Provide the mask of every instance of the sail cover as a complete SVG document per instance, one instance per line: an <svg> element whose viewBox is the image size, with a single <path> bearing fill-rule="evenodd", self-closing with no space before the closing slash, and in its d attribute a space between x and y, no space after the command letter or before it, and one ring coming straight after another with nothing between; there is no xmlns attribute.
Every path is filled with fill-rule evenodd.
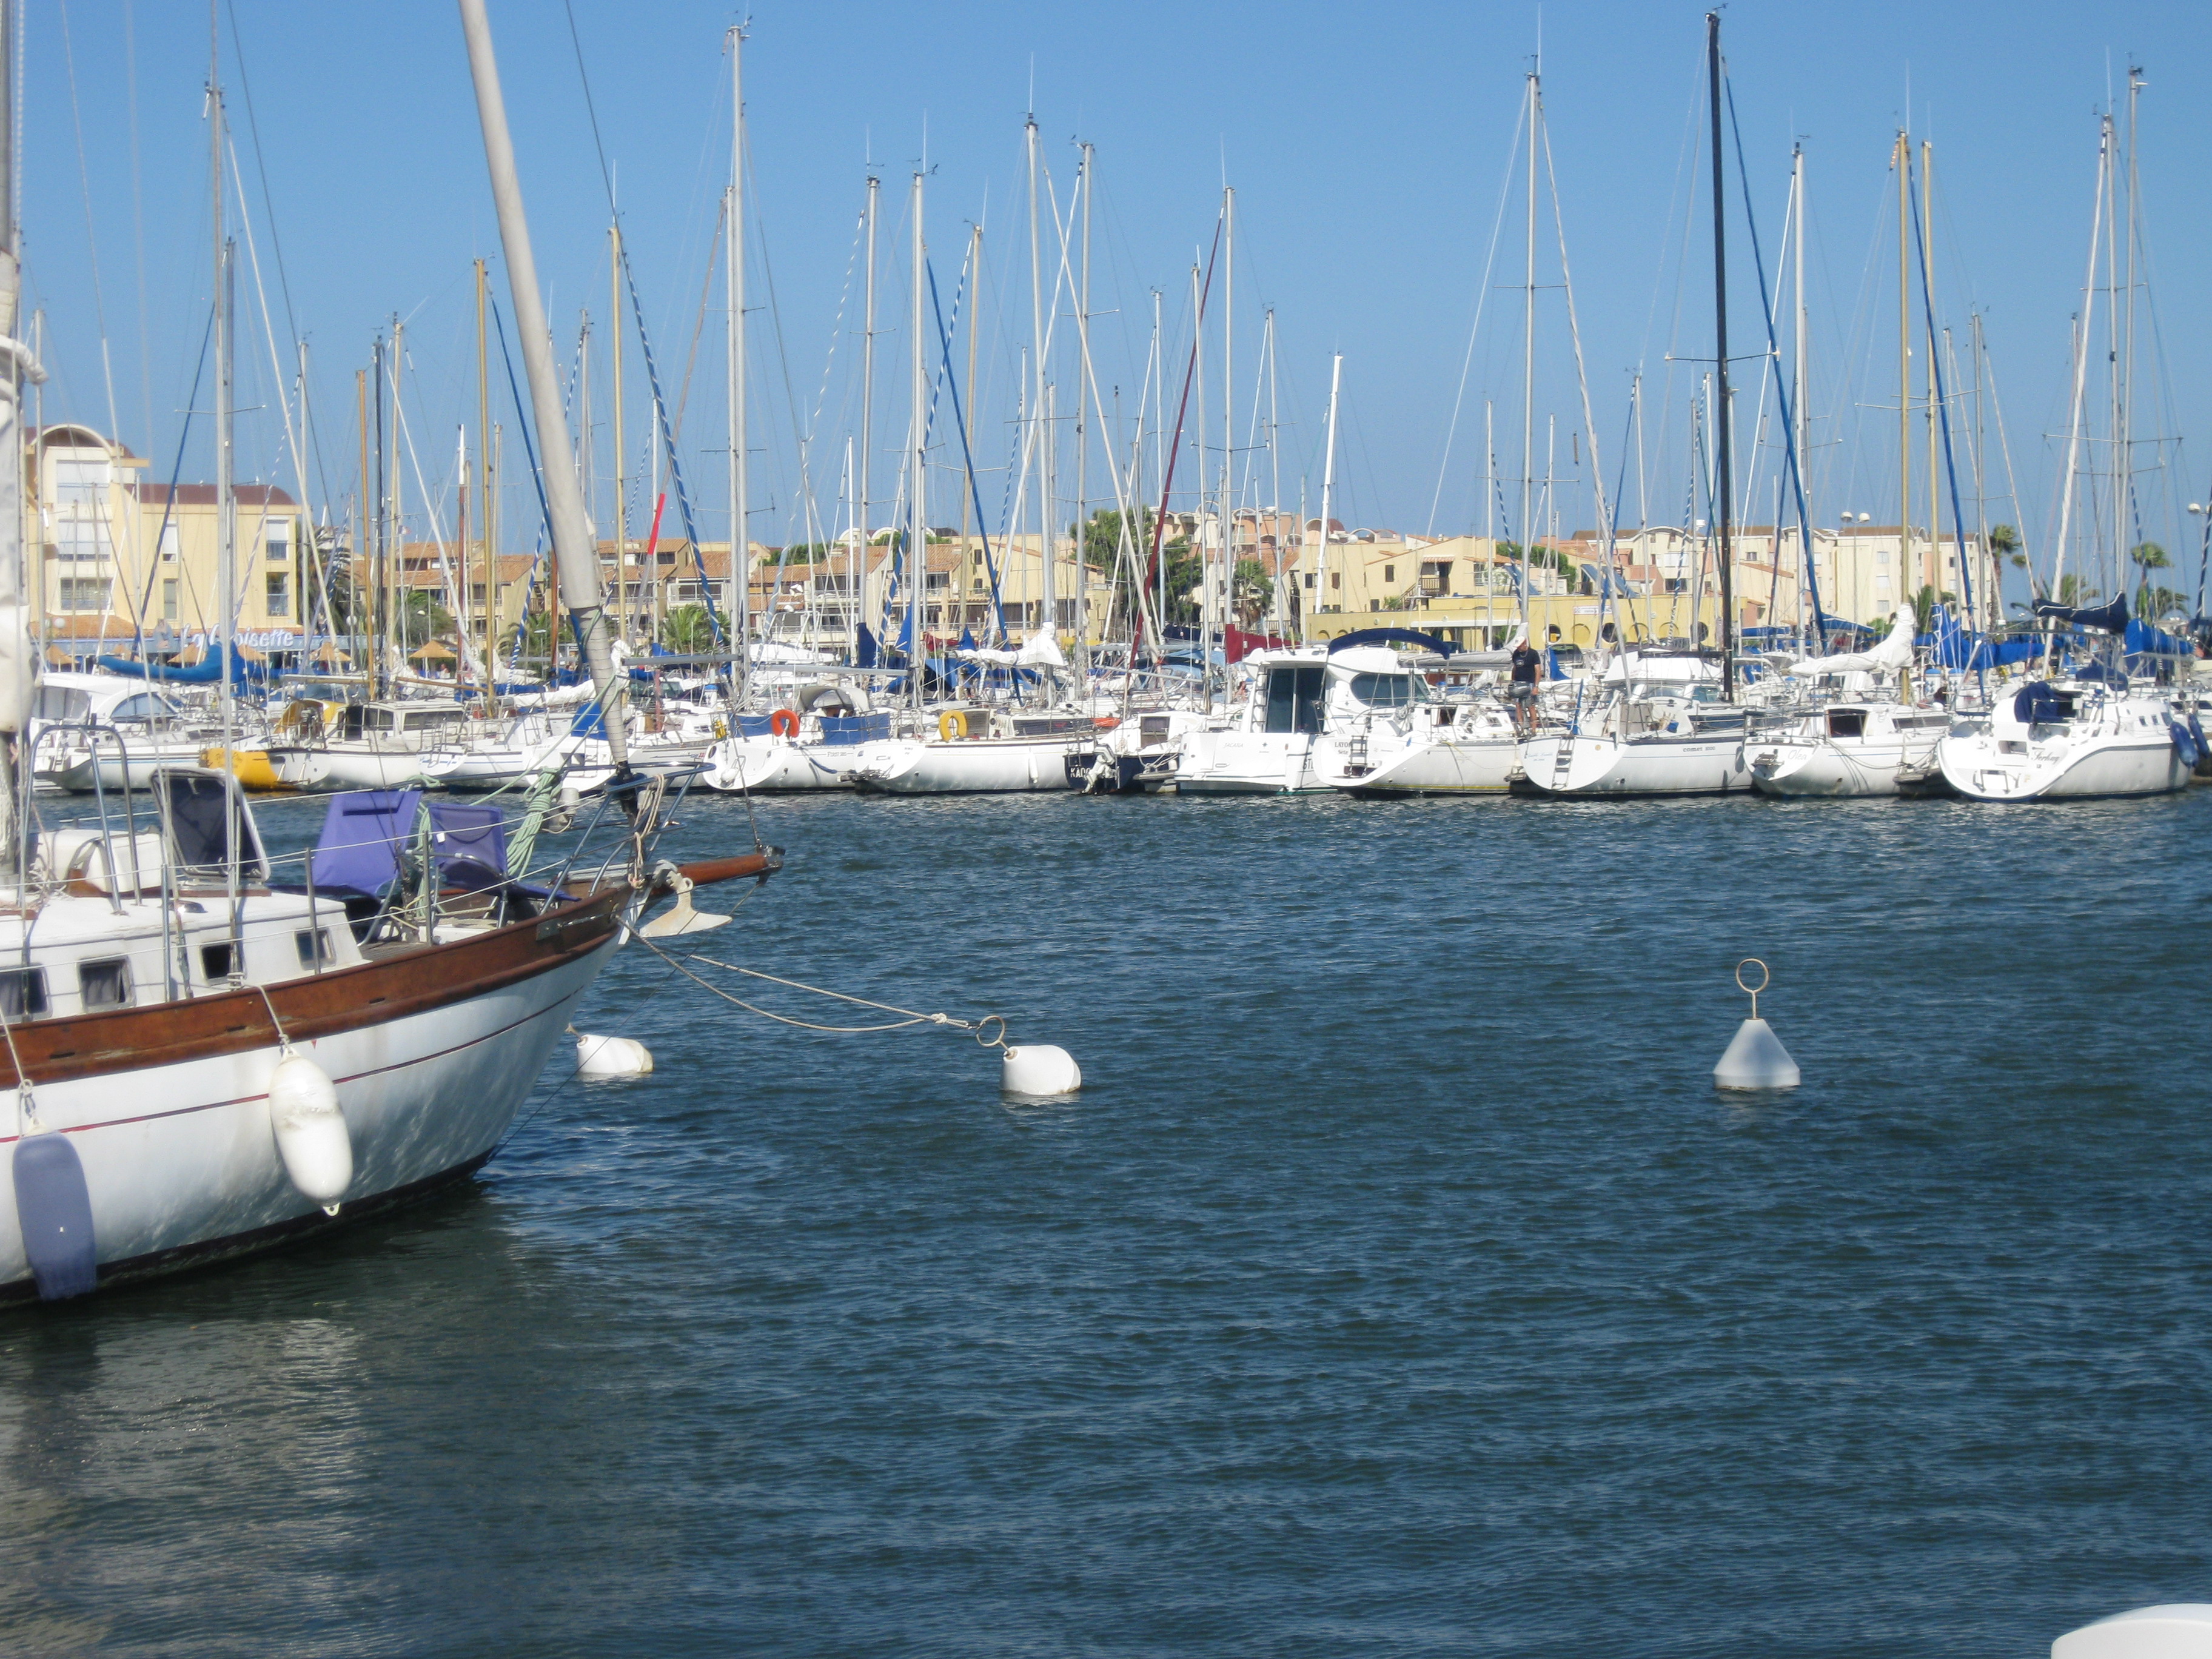
<svg viewBox="0 0 2212 1659"><path fill-rule="evenodd" d="M2035 617L2113 634L2123 634L2126 629L2130 614L2126 596L2123 593L2106 605L2095 607L2071 607L2048 602L2038 602L2034 608Z"/></svg>
<svg viewBox="0 0 2212 1659"><path fill-rule="evenodd" d="M1866 652L1842 653L1800 660L1785 672L1793 676L1807 678L1858 672L1893 673L1910 665L1915 642L1914 612L1911 605L1899 605L1887 635Z"/></svg>

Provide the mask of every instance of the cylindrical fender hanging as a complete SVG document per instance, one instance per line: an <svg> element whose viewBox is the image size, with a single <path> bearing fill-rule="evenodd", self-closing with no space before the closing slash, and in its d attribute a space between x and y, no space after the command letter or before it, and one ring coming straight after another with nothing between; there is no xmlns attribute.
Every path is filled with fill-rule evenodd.
<svg viewBox="0 0 2212 1659"><path fill-rule="evenodd" d="M290 1181L303 1195L333 1212L353 1178L354 1163L349 1131L331 1079L314 1061L295 1052L281 1058L270 1077L267 1095L270 1123L281 1161Z"/></svg>
<svg viewBox="0 0 2212 1659"><path fill-rule="evenodd" d="M27 1133L15 1146L12 1170L17 1214L26 1255L40 1298L53 1301L88 1292L96 1287L97 1253L87 1184L77 1152L63 1133Z"/></svg>

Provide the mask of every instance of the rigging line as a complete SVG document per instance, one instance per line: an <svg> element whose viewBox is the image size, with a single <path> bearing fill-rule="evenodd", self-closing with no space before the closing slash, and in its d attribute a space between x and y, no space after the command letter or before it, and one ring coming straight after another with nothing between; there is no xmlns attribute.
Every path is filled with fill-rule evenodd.
<svg viewBox="0 0 2212 1659"><path fill-rule="evenodd" d="M902 1029L922 1024L975 1033L995 1020L1003 1026L998 1016L988 1015L975 1020L965 1020L943 1012L926 1013L837 992L743 967L696 953L686 952L682 959L861 1007L902 1016L896 1024L879 1026L845 1028L816 1025L752 1007L680 967L678 970L719 996L783 1023L820 1030L862 1032ZM634 934L652 953L674 966L679 959L654 945L648 936Z"/></svg>
<svg viewBox="0 0 2212 1659"><path fill-rule="evenodd" d="M684 531L691 549L704 608L717 646L726 640L726 633L714 596L714 586L707 569L688 486L685 481L629 250L629 238L618 242L618 255L665 453ZM621 216L592 96L572 0L564 0L564 8L611 218L619 226ZM733 583L740 579L742 526L732 527L731 561Z"/></svg>
<svg viewBox="0 0 2212 1659"><path fill-rule="evenodd" d="M1516 115L1513 137L1498 197L1497 210L1458 384L1427 525L1427 533L1433 537L1442 491L1445 484L1455 437L1486 301L1502 231L1503 217L1509 202L1519 152L1522 124Z"/></svg>
<svg viewBox="0 0 2212 1659"><path fill-rule="evenodd" d="M1732 76L1724 81L1731 131L1743 198L1747 232L1754 257L1768 344L1768 354L1784 434L1786 465L1796 497L1800 533L1800 556L1804 564L1812 597L1815 635L1823 652L1826 647L1825 623L1821 621L1810 532L1809 516L1796 450L1796 425L1789 389L1784 388L1779 369L1778 340L1754 213L1733 94ZM1779 526L1776 526L1772 551L1778 571L1779 564ZM1730 418L1728 410L1718 411L1721 419Z"/></svg>
<svg viewBox="0 0 2212 1659"><path fill-rule="evenodd" d="M999 575L989 546L988 533L969 443L966 419L962 408L957 381L951 362L949 337L934 276L933 264L924 262L933 308L937 323L945 382L951 395L953 422L958 433L972 501L977 514L978 528L991 591L994 626L998 638L1004 639L1006 632ZM955 317L957 322L961 296L956 294Z"/></svg>
<svg viewBox="0 0 2212 1659"><path fill-rule="evenodd" d="M137 613L142 619L147 607L150 606L154 583L161 563L160 550L172 522L194 410L209 353L215 319L214 307L211 304L183 425L155 542L154 557L148 559L144 592ZM145 647L142 623L135 641L142 660L144 656Z"/></svg>

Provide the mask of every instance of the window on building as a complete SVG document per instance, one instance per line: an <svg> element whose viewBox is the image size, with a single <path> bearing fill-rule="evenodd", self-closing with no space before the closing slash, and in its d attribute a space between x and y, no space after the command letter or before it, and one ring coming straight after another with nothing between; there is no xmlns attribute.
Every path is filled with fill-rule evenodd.
<svg viewBox="0 0 2212 1659"><path fill-rule="evenodd" d="M1342 577L1341 573L1331 573L1330 586L1333 590L1340 590L1342 586Z"/></svg>
<svg viewBox="0 0 2212 1659"><path fill-rule="evenodd" d="M53 526L53 544L58 558L66 562L97 562L111 556L112 547L106 521L96 518L57 520Z"/></svg>
<svg viewBox="0 0 2212 1659"><path fill-rule="evenodd" d="M1881 549L1876 550L1876 562L1878 566L1887 566L1891 561L1891 550L1887 549Z"/></svg>
<svg viewBox="0 0 2212 1659"><path fill-rule="evenodd" d="M1309 572L1304 574L1304 586L1310 590L1316 586L1316 577L1314 573Z"/></svg>
<svg viewBox="0 0 2212 1659"><path fill-rule="evenodd" d="M1383 580L1387 583L1395 582L1395 564L1385 564L1382 574Z"/></svg>
<svg viewBox="0 0 2212 1659"><path fill-rule="evenodd" d="M107 610L111 584L107 579L64 577L58 580L58 609L64 613L98 613Z"/></svg>
<svg viewBox="0 0 2212 1659"><path fill-rule="evenodd" d="M289 562L291 553L291 525L289 520L271 520L267 527L265 539L266 559L271 562Z"/></svg>
<svg viewBox="0 0 2212 1659"><path fill-rule="evenodd" d="M267 574L265 580L266 615L272 618L289 617L290 612L290 580L289 572L271 571Z"/></svg>
<svg viewBox="0 0 2212 1659"><path fill-rule="evenodd" d="M100 451L57 452L52 466L53 504L58 506L105 507L112 470L104 452Z"/></svg>
<svg viewBox="0 0 2212 1659"><path fill-rule="evenodd" d="M179 605L179 580L172 577L162 581L162 617L165 622L173 623L180 621Z"/></svg>
<svg viewBox="0 0 2212 1659"><path fill-rule="evenodd" d="M160 560L164 562L175 562L179 556L179 526L173 520L163 523L160 533Z"/></svg>

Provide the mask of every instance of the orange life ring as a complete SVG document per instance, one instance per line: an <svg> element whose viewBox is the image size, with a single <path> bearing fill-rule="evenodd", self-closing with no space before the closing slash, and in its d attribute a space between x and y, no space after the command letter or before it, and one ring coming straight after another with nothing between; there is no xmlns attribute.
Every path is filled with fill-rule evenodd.
<svg viewBox="0 0 2212 1659"><path fill-rule="evenodd" d="M1094 729L1100 731L1110 731L1117 728L1121 722L1118 716L1099 716L1093 719Z"/></svg>
<svg viewBox="0 0 2212 1659"><path fill-rule="evenodd" d="M770 729L775 734L794 738L800 731L800 721L797 713L787 708L774 711L770 718Z"/></svg>

